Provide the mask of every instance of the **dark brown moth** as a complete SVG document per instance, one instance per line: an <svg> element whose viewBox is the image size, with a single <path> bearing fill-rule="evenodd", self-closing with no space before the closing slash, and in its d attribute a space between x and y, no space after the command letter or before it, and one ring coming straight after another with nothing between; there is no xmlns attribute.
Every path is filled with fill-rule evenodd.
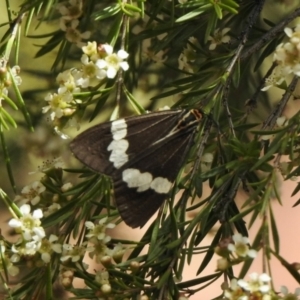
<svg viewBox="0 0 300 300"><path fill-rule="evenodd" d="M180 170L193 143L195 131L202 118L201 112L195 108L191 110L169 110L125 118L97 125L81 133L71 142L70 147L75 156L85 165L96 172L110 176L113 182L115 202L119 212L126 224L134 228L143 226L158 209L167 197L179 171Z"/></svg>

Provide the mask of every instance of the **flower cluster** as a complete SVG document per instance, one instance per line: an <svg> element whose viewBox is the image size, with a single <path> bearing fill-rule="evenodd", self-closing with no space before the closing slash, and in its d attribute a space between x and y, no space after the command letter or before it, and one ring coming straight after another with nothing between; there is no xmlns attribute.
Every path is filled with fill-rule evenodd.
<svg viewBox="0 0 300 300"><path fill-rule="evenodd" d="M82 0L69 0L68 2L64 2L57 4L57 9L61 15L59 25L60 23L60 29L65 32L65 36L68 41L75 44L79 47L82 47L83 45L82 39L89 39L91 35L91 31L86 31L82 33L78 28L79 24L79 19L82 15L83 11L82 10Z"/></svg>
<svg viewBox="0 0 300 300"><path fill-rule="evenodd" d="M77 262L81 261L86 253L88 253L90 258L94 259L98 264L101 263L105 267L111 266L113 257L115 262L121 262L125 251L122 245L118 244L112 249L107 248L107 243L111 240L110 236L106 234L106 230L115 228L115 224L111 223L107 223L107 217L106 217L99 220L97 225L90 221L84 222L88 232L85 236L87 240L79 245L64 244L62 247L63 251L61 257L61 261L65 263L65 262L69 261L77 265ZM108 295L111 291L111 287L109 281L109 273L105 270L96 272L95 280L100 286L101 292ZM64 267L61 271L61 281L63 285L67 287L71 285L72 283L73 276L70 276L71 269Z"/></svg>
<svg viewBox="0 0 300 300"><path fill-rule="evenodd" d="M87 232L86 236L88 239L90 246L88 247L89 255L91 258L95 258L96 262L100 263L102 258L107 255L108 251L106 244L111 240L110 236L106 235L106 229L109 228L114 228L115 226L116 225L110 223L106 224L107 218L102 218L104 219L100 219L97 225L89 221L88 220L85 224L88 230L88 234Z"/></svg>
<svg viewBox="0 0 300 300"><path fill-rule="evenodd" d="M217 268L220 270L225 270L229 267L233 265L237 264L243 261L248 258L255 258L257 254L257 251L249 247L249 241L248 237L244 237L240 234L236 234L229 238L223 239L215 249L215 253L216 253L222 257L217 262Z"/></svg>
<svg viewBox="0 0 300 300"><path fill-rule="evenodd" d="M300 76L300 24L293 29L287 27L283 30L289 39L288 42L279 44L276 49L274 54L273 59L277 64L270 77L265 80L265 87L261 90L265 91L273 86L279 86L285 82L287 76L291 74L295 75Z"/></svg>
<svg viewBox="0 0 300 300"><path fill-rule="evenodd" d="M224 299L235 300L246 300L250 299L265 300L298 300L300 295L300 288L296 288L295 293L290 293L286 287L282 286L280 289L280 293L277 293L272 290L270 286L271 279L268 274L264 273L259 275L258 273L253 273L249 275L250 279L248 281L241 279L232 279L229 287L224 290Z"/></svg>
<svg viewBox="0 0 300 300"><path fill-rule="evenodd" d="M117 72L121 69L125 71L128 70L129 66L125 60L128 56L127 52L123 50L120 50L116 53L113 52L113 47L107 44L103 44L99 45L95 42L88 42L87 45L82 47L83 53L81 59L82 67L79 69L70 69L58 74L56 79L59 86L57 93L50 93L44 98L49 104L43 108L43 113L50 112L50 119L58 124L61 118L66 117L68 121L67 126L79 127L75 114L77 105L83 102L75 96L91 87L98 85L106 78L110 79L115 78Z"/></svg>
<svg viewBox="0 0 300 300"><path fill-rule="evenodd" d="M10 247L13 255L9 258L5 251L5 246L0 247L2 252L3 262L11 275L18 275L18 268L12 263L18 263L22 257L35 257L35 263L40 266L51 262L51 258L54 253L60 254L60 261L64 264L68 262L76 264L81 261L86 253L98 263L102 263L102 265L107 267L112 264L112 258L116 263L121 262L125 251L123 245L117 244L113 249L107 248L107 243L111 240L110 236L106 234L106 230L114 228L116 224L108 223L106 218L100 219L96 225L88 220L85 224L88 231L86 235L87 240L79 245L66 244L62 244L57 236L53 234L47 237L44 229L41 225L41 220L43 213L41 209L37 209L32 212L29 204L23 204L20 208L20 217L16 217L10 220L9 224L20 236L18 241ZM108 278L108 274L98 281L101 285L101 289L106 291L110 290L110 285L108 281L103 279ZM70 269L64 267L61 271L61 277L66 281L70 283L70 275L66 279L64 275L69 274ZM36 182L30 186L40 186Z"/></svg>
<svg viewBox="0 0 300 300"><path fill-rule="evenodd" d="M270 288L269 283L271 279L268 275L264 273L260 275L256 273L252 273L250 276L250 280L246 281L242 279L236 280L238 279L232 279L230 284L230 288L229 288L224 291L224 295L225 299L236 300L258 299L265 300L269 300L273 299L274 294Z"/></svg>
<svg viewBox="0 0 300 300"><path fill-rule="evenodd" d="M22 189L20 194L15 197L14 202L20 207L18 212L16 212L17 215L9 221L9 226L13 228L19 235L18 241L10 246L10 251L14 254L10 257L10 261L14 263L18 263L22 257L34 257L35 263L39 266L49 263L53 253L62 253L62 246L57 236L52 234L48 238L42 224L41 220L45 215L49 215L61 208L61 205L69 201L69 196L64 196L63 193L67 191L72 187L72 183L62 183L61 180L56 181L56 189L60 187L61 193L56 194L47 190L43 182L48 182L48 183L56 178L60 178L61 172L62 162L61 158L57 158L52 161L48 161L38 170L44 173L43 181L35 181ZM36 207L32 212L31 205Z"/></svg>
<svg viewBox="0 0 300 300"><path fill-rule="evenodd" d="M14 254L12 258L14 262L18 262L22 256L33 256L40 252L41 260L45 263L49 263L52 252L61 253L61 245L55 242L59 239L55 236L51 235L49 239L46 238L46 234L44 229L41 225L41 218L43 217L43 213L41 209L36 209L31 214L31 207L27 204L23 204L20 208L21 217L17 218L14 218L9 221L9 226L15 229L16 232L20 234L20 237L17 243L13 244L11 249Z"/></svg>

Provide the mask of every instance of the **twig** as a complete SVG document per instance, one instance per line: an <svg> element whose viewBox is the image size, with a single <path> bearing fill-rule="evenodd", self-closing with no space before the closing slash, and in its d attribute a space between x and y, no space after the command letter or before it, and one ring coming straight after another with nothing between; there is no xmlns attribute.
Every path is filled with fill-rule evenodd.
<svg viewBox="0 0 300 300"><path fill-rule="evenodd" d="M121 67L118 72L117 82L116 102L117 107L120 107L120 103L122 91L123 81L123 71ZM120 49L123 50L125 49L125 43L127 31L128 16L126 15L123 16L122 28L121 41L121 45Z"/></svg>
<svg viewBox="0 0 300 300"><path fill-rule="evenodd" d="M230 63L225 72L225 74L227 73L228 74L226 82L224 87L225 91L225 95L223 97L223 104L225 108L226 114L227 112L227 117L229 121L229 126L234 137L235 133L231 115L226 95L227 96L229 92L229 87L231 82L231 78L234 68L235 67L237 62L240 58L241 57L241 53L248 39L248 35L249 35L251 29L255 23L263 7L265 0L261 0L258 4L253 10L249 16L248 21L249 19L247 26L242 35L240 43L234 56Z"/></svg>
<svg viewBox="0 0 300 300"><path fill-rule="evenodd" d="M273 128L275 124L278 117L281 116L282 113L290 97L295 89L296 86L298 81L298 77L296 76L294 76L294 77L287 89L281 100L277 105L264 123L262 127L262 130L264 130L269 127L271 129Z"/></svg>
<svg viewBox="0 0 300 300"><path fill-rule="evenodd" d="M262 37L260 38L258 42L251 47L241 56L241 60L244 60L260 49L268 42L275 37L278 33L282 31L284 27L297 17L300 16L300 8L298 8L280 23L274 27L269 31Z"/></svg>
<svg viewBox="0 0 300 300"><path fill-rule="evenodd" d="M247 110L247 114L249 114L253 109L257 107L257 99L259 95L261 92L261 90L265 84L265 80L273 73L273 71L277 65L275 62L274 62L265 75L262 79L255 92L251 98L247 101L247 105L248 109Z"/></svg>

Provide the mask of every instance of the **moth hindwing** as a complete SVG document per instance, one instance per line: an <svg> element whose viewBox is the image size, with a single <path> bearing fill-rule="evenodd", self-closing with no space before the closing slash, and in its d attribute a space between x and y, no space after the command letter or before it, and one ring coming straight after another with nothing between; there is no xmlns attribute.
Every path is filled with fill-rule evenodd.
<svg viewBox="0 0 300 300"><path fill-rule="evenodd" d="M70 147L75 156L84 164L95 171L110 176L113 181L116 205L125 223L134 228L143 226L162 204L166 198L175 180L177 175L185 160L189 150L192 146L195 130L202 118L200 110L169 110L130 117L97 125L85 131L79 135L71 142Z"/></svg>

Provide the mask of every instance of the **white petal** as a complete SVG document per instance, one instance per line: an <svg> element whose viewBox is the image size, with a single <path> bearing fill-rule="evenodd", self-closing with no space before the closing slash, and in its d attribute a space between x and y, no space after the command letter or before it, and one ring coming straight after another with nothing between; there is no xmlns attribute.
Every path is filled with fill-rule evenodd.
<svg viewBox="0 0 300 300"><path fill-rule="evenodd" d="M57 253L61 253L62 251L62 245L57 243L55 244L53 244L51 248L52 248L53 251Z"/></svg>
<svg viewBox="0 0 300 300"><path fill-rule="evenodd" d="M36 227L32 229L34 230L33 231L37 236L40 240L41 239L45 237L46 235L44 229L41 227Z"/></svg>
<svg viewBox="0 0 300 300"><path fill-rule="evenodd" d="M107 62L105 60L101 59L99 59L98 61L97 59L96 66L101 69L102 69L106 67L107 67Z"/></svg>
<svg viewBox="0 0 300 300"><path fill-rule="evenodd" d="M247 254L249 257L254 258L257 256L257 251L253 249L250 249Z"/></svg>
<svg viewBox="0 0 300 300"><path fill-rule="evenodd" d="M291 37L293 34L293 30L291 28L287 27L283 29L285 30L284 31L288 37Z"/></svg>
<svg viewBox="0 0 300 300"><path fill-rule="evenodd" d="M299 287L295 289L295 295L299 296L300 294L300 288Z"/></svg>
<svg viewBox="0 0 300 300"><path fill-rule="evenodd" d="M264 273L259 276L259 280L261 280L263 282L267 282L271 281L271 279L269 275L265 273Z"/></svg>
<svg viewBox="0 0 300 300"><path fill-rule="evenodd" d="M41 256L42 260L46 263L49 263L51 258L50 254L48 253L43 253Z"/></svg>
<svg viewBox="0 0 300 300"><path fill-rule="evenodd" d="M34 210L33 214L33 218L37 219L41 219L43 217L43 213L41 209L37 209L35 210Z"/></svg>
<svg viewBox="0 0 300 300"><path fill-rule="evenodd" d="M106 226L106 228L110 229L115 228L116 225L112 223L108 223Z"/></svg>
<svg viewBox="0 0 300 300"><path fill-rule="evenodd" d="M31 210L31 209L30 205L26 204L25 204L21 206L20 209L21 213L24 215L25 214L29 214Z"/></svg>
<svg viewBox="0 0 300 300"><path fill-rule="evenodd" d="M58 240L58 237L56 235L52 234L51 234L49 238L49 242L52 243L53 243L53 242Z"/></svg>
<svg viewBox="0 0 300 300"><path fill-rule="evenodd" d="M118 57L122 59L126 59L129 55L125 50L119 50L117 53Z"/></svg>
<svg viewBox="0 0 300 300"><path fill-rule="evenodd" d="M16 219L11 219L8 223L10 227L17 228L21 227L22 226L22 222Z"/></svg>
<svg viewBox="0 0 300 300"><path fill-rule="evenodd" d="M95 226L93 222L89 221L86 221L85 224L86 227L91 230L94 229Z"/></svg>
<svg viewBox="0 0 300 300"><path fill-rule="evenodd" d="M227 249L232 252L235 251L236 251L236 249L235 245L230 243L229 245L228 243Z"/></svg>
<svg viewBox="0 0 300 300"><path fill-rule="evenodd" d="M64 250L71 251L73 248L73 246L69 244L64 244L63 247Z"/></svg>
<svg viewBox="0 0 300 300"><path fill-rule="evenodd" d="M129 64L126 62L120 62L119 64L121 68L125 71L127 71L129 68Z"/></svg>
<svg viewBox="0 0 300 300"><path fill-rule="evenodd" d="M259 290L263 293L265 293L269 292L270 288L268 285L264 285L260 286Z"/></svg>
<svg viewBox="0 0 300 300"><path fill-rule="evenodd" d="M88 64L89 60L89 57L85 54L84 53L81 57L81 61L84 65Z"/></svg>
<svg viewBox="0 0 300 300"><path fill-rule="evenodd" d="M107 74L106 70L105 70L101 69L103 70L98 70L97 73L96 77L99 79L101 79L105 78Z"/></svg>
<svg viewBox="0 0 300 300"><path fill-rule="evenodd" d="M102 45L108 55L112 54L113 52L113 47L112 46L107 44L104 44Z"/></svg>
<svg viewBox="0 0 300 300"><path fill-rule="evenodd" d="M107 73L107 77L112 79L113 78L116 76L117 72L118 71L114 68L110 68L112 67L108 68Z"/></svg>

